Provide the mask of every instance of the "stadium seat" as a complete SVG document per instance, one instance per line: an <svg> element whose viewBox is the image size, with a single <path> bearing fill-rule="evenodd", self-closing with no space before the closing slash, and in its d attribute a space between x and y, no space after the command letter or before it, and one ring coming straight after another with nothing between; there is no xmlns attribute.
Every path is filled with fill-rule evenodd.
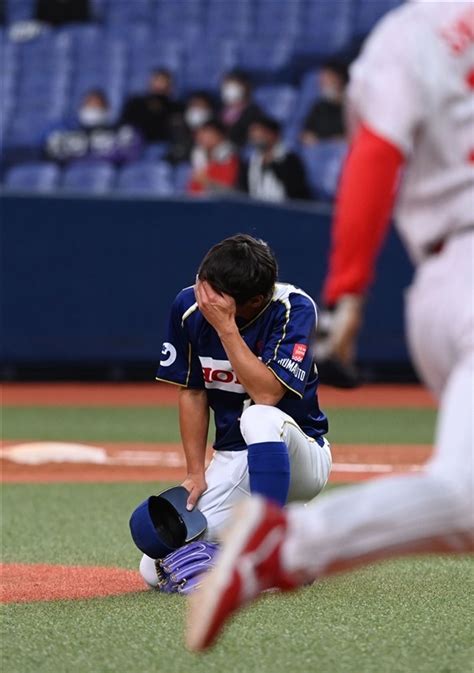
<svg viewBox="0 0 474 673"><path fill-rule="evenodd" d="M343 162L347 152L347 144L343 141L322 141L313 147L304 147L302 150L302 156L306 169L308 178L314 197L323 200L332 200L336 193L340 174Z"/></svg>
<svg viewBox="0 0 474 673"><path fill-rule="evenodd" d="M300 31L303 18L303 8L305 3L301 0L293 0L276 2L275 0L259 0L255 8L255 12L253 24L253 33L258 40L272 38L280 38L297 35Z"/></svg>
<svg viewBox="0 0 474 673"><path fill-rule="evenodd" d="M254 97L256 101L268 115L273 117L283 124L289 122L293 114L297 97L297 92L294 87L287 85L269 85L257 88L254 93Z"/></svg>
<svg viewBox="0 0 474 673"><path fill-rule="evenodd" d="M181 0L178 2L167 2L166 0L157 3L155 13L155 28L158 35L161 36L180 38L183 42L187 42L197 38L203 33L205 21L205 4L204 0Z"/></svg>
<svg viewBox="0 0 474 673"><path fill-rule="evenodd" d="M228 38L244 38L250 33L253 23L253 0L239 0L239 2L224 2L221 0L209 0L204 25L204 29L210 41L215 37Z"/></svg>
<svg viewBox="0 0 474 673"><path fill-rule="evenodd" d="M54 190L58 186L60 175L60 170L55 164L45 163L32 163L13 167L6 173L5 185L7 189L13 190L39 192L49 192Z"/></svg>
<svg viewBox="0 0 474 673"><path fill-rule="evenodd" d="M270 74L276 74L290 64L291 57L293 52L293 42L284 37L279 40L269 40L265 42L240 42L237 66L242 69L251 72L259 73L264 72Z"/></svg>
<svg viewBox="0 0 474 673"><path fill-rule="evenodd" d="M189 182L191 175L192 168L190 164L186 163L181 163L176 166L174 170L174 185L175 193L180 194L184 194L187 190L187 186Z"/></svg>
<svg viewBox="0 0 474 673"><path fill-rule="evenodd" d="M71 166L66 169L63 174L62 188L71 191L96 194L109 192L112 188L115 180L115 169L111 164L104 162L96 163L78 163Z"/></svg>
<svg viewBox="0 0 474 673"><path fill-rule="evenodd" d="M163 159L167 153L169 148L169 144L165 142L160 143L153 143L146 146L143 153L143 159L147 161L157 161Z"/></svg>
<svg viewBox="0 0 474 673"><path fill-rule="evenodd" d="M355 37L361 39L367 35L384 14L402 4L403 0L370 0L370 3L365 0L355 0L354 33Z"/></svg>
<svg viewBox="0 0 474 673"><path fill-rule="evenodd" d="M222 76L227 72L235 68L238 60L238 46L236 41L232 40L215 40L210 44L208 49L204 51L195 49L192 45L189 47L185 62L181 80L182 90L186 93L193 90L200 89L214 91L218 90Z"/></svg>
<svg viewBox="0 0 474 673"><path fill-rule="evenodd" d="M156 4L153 0L114 0L106 3L103 12L105 22L109 27L122 25L129 26L134 23L139 22L151 24L153 20L153 15Z"/></svg>
<svg viewBox="0 0 474 673"><path fill-rule="evenodd" d="M318 75L319 69L309 71L304 74L301 80L293 115L290 124L293 129L297 130L297 135L302 126L313 104L319 96L319 82Z"/></svg>
<svg viewBox="0 0 474 673"><path fill-rule="evenodd" d="M300 54L310 54L319 59L323 59L341 53L350 46L352 40L353 0L338 0L337 3L321 1L308 3L303 13L302 29L298 37L296 52ZM373 0L360 0L370 5Z"/></svg>
<svg viewBox="0 0 474 673"><path fill-rule="evenodd" d="M141 161L125 167L120 172L116 188L120 193L129 194L157 196L170 196L173 192L172 168L165 162L157 162Z"/></svg>
<svg viewBox="0 0 474 673"><path fill-rule="evenodd" d="M11 0L6 2L6 19L8 24L12 24L21 21L27 21L33 19L35 11L36 0Z"/></svg>

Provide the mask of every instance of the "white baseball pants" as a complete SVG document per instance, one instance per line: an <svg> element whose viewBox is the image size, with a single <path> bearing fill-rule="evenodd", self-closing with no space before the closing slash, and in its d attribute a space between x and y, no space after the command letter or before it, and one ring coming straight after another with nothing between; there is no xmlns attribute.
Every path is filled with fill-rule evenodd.
<svg viewBox="0 0 474 673"><path fill-rule="evenodd" d="M289 502L307 502L320 493L329 478L332 462L329 444L325 439L320 444L306 435L292 418L275 407L262 405L252 405L243 412L240 423L242 434L247 445L261 442L284 441L288 447L290 463L290 477ZM232 508L241 498L250 496L249 477L247 459L247 450L241 451L216 451L206 473L207 489L198 502L198 506L208 520L207 539L216 539L227 521Z"/></svg>
<svg viewBox="0 0 474 673"><path fill-rule="evenodd" d="M289 533L283 549L283 561L288 570L302 572L314 578L331 572L389 556L410 553L448 551L461 552L472 550L474 537L473 479L474 359L474 233L452 237L440 254L431 257L420 266L407 297L407 326L409 343L414 361L423 380L439 400L439 405L434 454L422 473L377 480L331 493L306 508L295 506L289 508Z"/></svg>
<svg viewBox="0 0 474 673"><path fill-rule="evenodd" d="M292 418L275 407L262 405L252 405L243 412L241 419L241 431L247 445L261 442L284 441L288 447L290 463L290 477L289 502L307 502L320 493L329 478L332 462L329 443L324 439L319 443L306 435ZM208 526L206 539L215 540L226 524L233 507L242 498L250 496L249 476L246 450L240 451L216 451L213 458L206 471L207 489L198 501L198 507L207 518ZM140 572L147 583L151 586L156 586L157 578L154 561L144 554L140 566Z"/></svg>

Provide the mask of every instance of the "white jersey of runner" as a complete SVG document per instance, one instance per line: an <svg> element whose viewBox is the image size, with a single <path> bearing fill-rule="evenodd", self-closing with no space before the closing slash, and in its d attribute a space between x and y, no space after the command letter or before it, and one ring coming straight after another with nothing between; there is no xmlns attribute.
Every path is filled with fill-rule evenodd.
<svg viewBox="0 0 474 673"><path fill-rule="evenodd" d="M348 99L349 119L352 124L364 123L375 132L395 144L404 154L407 161L397 202L396 218L399 231L414 262L418 264L424 257L426 248L456 230L465 228L474 223L474 3L447 0L434 2L426 0L411 2L390 13L382 20L366 42L360 56L352 66Z"/></svg>

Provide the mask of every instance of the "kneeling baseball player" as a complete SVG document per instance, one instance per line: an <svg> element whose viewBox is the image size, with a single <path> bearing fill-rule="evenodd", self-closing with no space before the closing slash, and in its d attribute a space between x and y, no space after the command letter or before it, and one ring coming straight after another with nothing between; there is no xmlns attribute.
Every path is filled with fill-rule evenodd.
<svg viewBox="0 0 474 673"><path fill-rule="evenodd" d="M277 261L266 243L246 235L236 235L217 244L208 252L200 266L195 285L181 290L172 305L167 338L164 344L157 379L179 385L179 418L181 437L187 465L187 476L182 485L187 492L180 509L175 503L178 526L183 525L183 534L167 545L157 538L164 531L158 510L146 500L134 513L131 520L132 535L137 545L145 554L140 565L142 576L152 586L169 589L169 575L179 576L178 589L182 588L190 578L179 572L188 564L202 572L212 564L216 540L236 502L253 494L259 494L282 506L289 502L310 500L320 493L328 479L331 467L330 445L324 437L328 430L327 418L318 406L318 376L310 346L314 336L317 318L316 305L306 293L294 286L277 282ZM210 410L214 413L216 432L213 458L206 470L205 462ZM190 523L207 542L192 542L193 536L186 536L186 524L199 512L206 520ZM158 557L192 541L163 562Z"/></svg>

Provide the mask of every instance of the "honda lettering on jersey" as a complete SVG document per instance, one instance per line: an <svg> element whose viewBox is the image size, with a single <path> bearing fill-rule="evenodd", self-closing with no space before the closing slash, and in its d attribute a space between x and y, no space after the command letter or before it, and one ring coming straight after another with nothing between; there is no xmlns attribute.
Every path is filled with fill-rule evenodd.
<svg viewBox="0 0 474 673"><path fill-rule="evenodd" d="M232 368L230 361L226 360L219 360L208 357L199 356L202 368L205 387L209 389L215 389L242 394L245 393L245 389L238 380L236 375Z"/></svg>

